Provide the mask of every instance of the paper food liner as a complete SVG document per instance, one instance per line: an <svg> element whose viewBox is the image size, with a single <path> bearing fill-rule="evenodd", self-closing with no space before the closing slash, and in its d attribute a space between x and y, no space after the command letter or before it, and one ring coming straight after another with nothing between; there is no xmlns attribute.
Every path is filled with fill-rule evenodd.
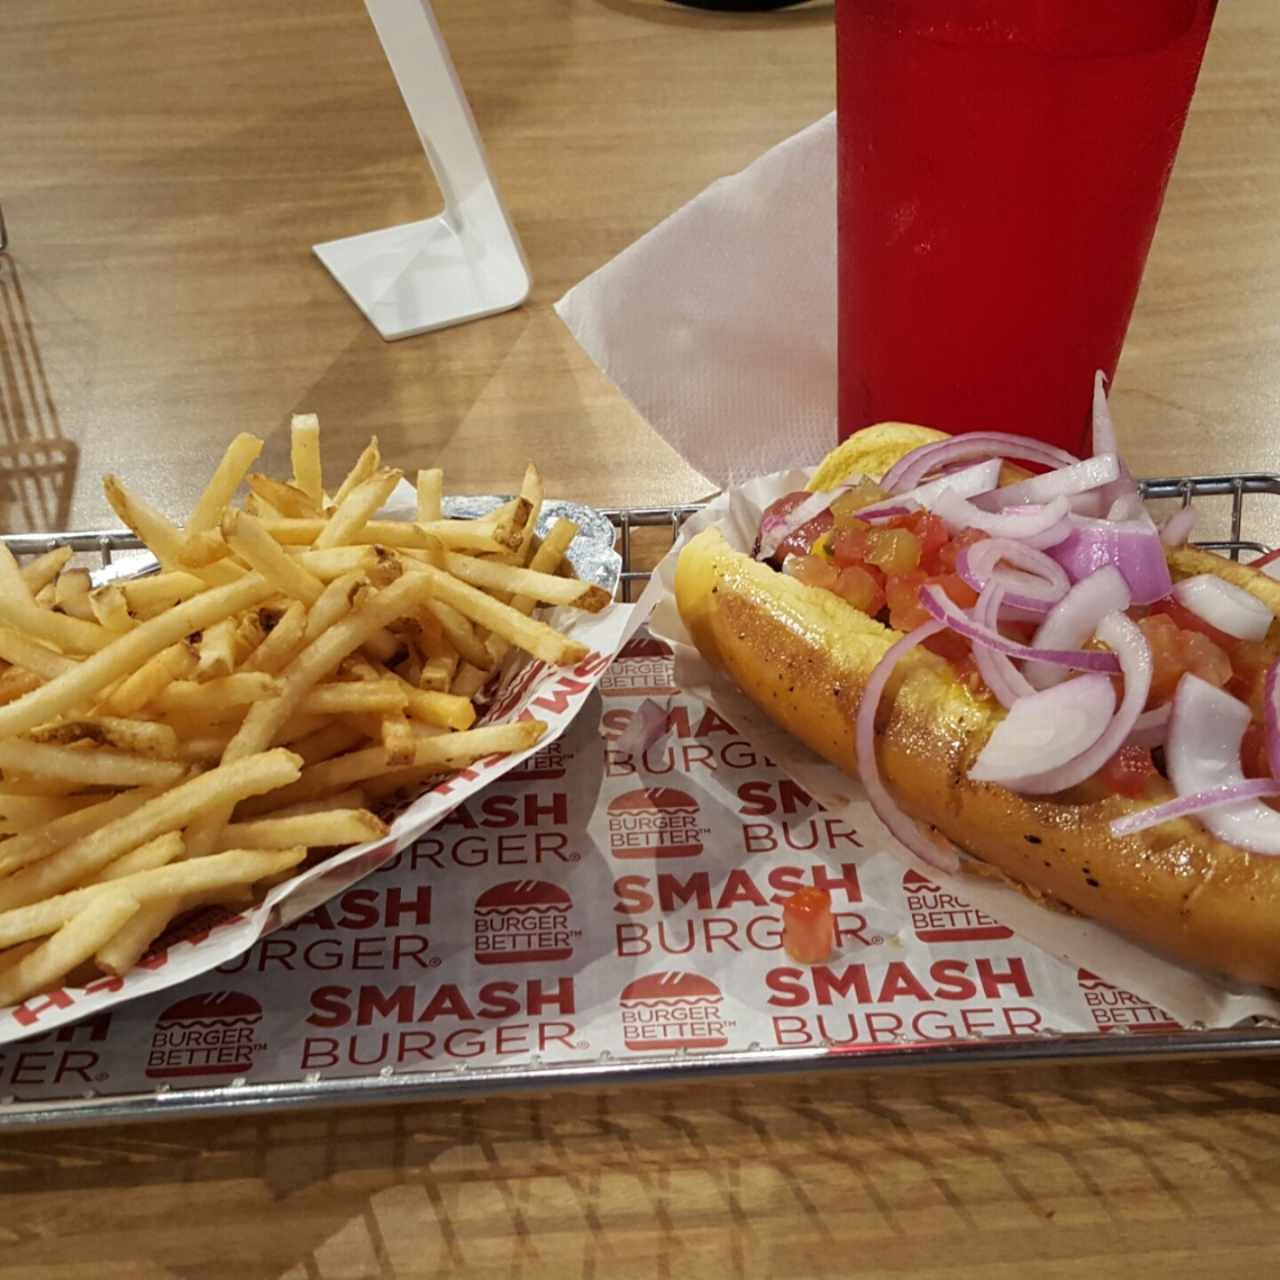
<svg viewBox="0 0 1280 1280"><path fill-rule="evenodd" d="M1243 986L1174 963L1089 920L1044 908L1004 883L969 873L947 874L918 860L893 838L875 816L859 784L775 725L729 679L702 659L680 617L674 595L676 561L681 547L695 534L716 525L734 548L750 554L764 509L777 498L804 487L813 471L791 470L764 476L722 495L686 522L673 548L657 568L637 607L642 611L650 609L649 630L674 648L676 684L709 704L825 808L842 813L865 838L874 839L924 877L960 897L1052 955L1094 973L1160 1007L1185 1026L1228 1027L1250 1017L1280 1018L1280 1001L1265 990Z"/></svg>
<svg viewBox="0 0 1280 1280"><path fill-rule="evenodd" d="M0 1045L40 1032L192 979L240 955L266 934L297 919L386 864L473 795L555 741L578 714L606 668L641 620L633 605L615 604L593 615L565 608L538 615L588 649L588 656L572 668L554 667L526 655L504 674L478 724L495 724L536 717L549 727L536 745L522 752L486 758L446 778L407 805L391 822L388 837L346 849L270 890L260 905L232 916L214 909L193 921L165 946L122 977L103 976L82 988L66 988L32 997L22 1004L0 1010ZM606 517L575 503L547 502L537 525L541 534L562 514L577 521L581 532L569 554L577 575L613 590L622 564L613 549L613 529ZM447 499L444 512L451 517L476 517L503 503L501 496ZM407 518L415 513L413 490L403 481L379 515L384 518ZM127 572L138 573L146 554L126 561Z"/></svg>

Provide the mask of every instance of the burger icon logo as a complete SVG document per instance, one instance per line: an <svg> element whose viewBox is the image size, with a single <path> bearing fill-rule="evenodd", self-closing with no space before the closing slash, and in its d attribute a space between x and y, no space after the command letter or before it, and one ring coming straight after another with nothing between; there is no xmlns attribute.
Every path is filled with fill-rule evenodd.
<svg viewBox="0 0 1280 1280"><path fill-rule="evenodd" d="M1014 932L985 913L944 890L914 870L909 870L903 876L902 885L905 892L913 930L920 941L928 943L966 941L1001 940L1013 937Z"/></svg>
<svg viewBox="0 0 1280 1280"><path fill-rule="evenodd" d="M610 846L613 856L624 859L656 859L692 857L702 853L701 836L704 830L698 827L698 806L688 794L672 787L652 787L632 790L619 795L609 802L607 814Z"/></svg>
<svg viewBox="0 0 1280 1280"><path fill-rule="evenodd" d="M564 776L566 764L562 740L557 740L541 748L516 768L507 773L507 779L513 781L546 781L560 778Z"/></svg>
<svg viewBox="0 0 1280 1280"><path fill-rule="evenodd" d="M1080 968L1077 973L1077 981L1096 1026L1103 1032L1126 1031L1136 1033L1168 1032L1181 1030L1180 1025L1163 1009L1125 990L1118 988L1090 971Z"/></svg>
<svg viewBox="0 0 1280 1280"><path fill-rule="evenodd" d="M573 907L571 896L561 887L544 881L523 880L498 883L480 895L474 909L474 951L476 962L484 965L517 964L563 960L571 957L574 933L569 926L569 915Z"/></svg>
<svg viewBox="0 0 1280 1280"><path fill-rule="evenodd" d="M243 1075L252 1068L255 1055L267 1047L256 1039L263 1014L261 1004L251 996L236 991L214 991L185 997L167 1008L157 1020L146 1062L145 1075L152 1080L202 1075Z"/></svg>
<svg viewBox="0 0 1280 1280"><path fill-rule="evenodd" d="M728 1042L727 1031L733 1024L722 1017L722 993L716 984L705 976L677 971L662 971L632 980L619 995L624 1042L627 1049L639 1052L725 1048Z"/></svg>
<svg viewBox="0 0 1280 1280"><path fill-rule="evenodd" d="M620 652L617 659L605 673L600 682L602 695L641 697L666 696L678 693L673 678L673 651L668 645L652 636L641 634L631 640Z"/></svg>

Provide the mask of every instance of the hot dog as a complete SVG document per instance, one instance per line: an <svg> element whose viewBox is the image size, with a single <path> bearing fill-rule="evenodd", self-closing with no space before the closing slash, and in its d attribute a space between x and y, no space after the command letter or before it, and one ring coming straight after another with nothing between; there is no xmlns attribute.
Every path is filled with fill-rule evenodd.
<svg viewBox="0 0 1280 1280"><path fill-rule="evenodd" d="M1070 462L1030 454L1010 459L995 446L1000 486L1021 485L1007 500L970 475L967 508L924 491L942 434L893 424L858 433L816 471L810 489L836 499L794 497L780 529L766 525L756 557L734 550L715 527L701 532L682 549L675 578L678 609L698 649L779 725L862 782L892 831L919 855L942 863L959 851L967 868L1003 876L1035 897L1092 917L1177 960L1249 981L1280 988L1280 817L1264 801L1279 792L1269 762L1280 755L1276 724L1280 583L1257 570L1190 546L1159 547L1122 466L1094 466L1095 489L1082 488L1089 468L1063 479ZM1025 563L1038 569L1046 552L1067 570L1069 605L1047 570L1042 592L1056 602L1017 597L1032 608L1004 611L1005 579L1031 591L1036 582L980 549L989 534L962 526L966 514L993 528L1036 528L1064 506L1070 509L1058 525L1029 536ZM1054 650L1047 618L1069 616L1089 593L1103 598L1121 592L1093 634ZM1134 831L1134 826L1176 801L1184 813ZM1075 662L1070 668L1024 660L1031 648ZM1013 657L968 638L994 631ZM1040 486L1027 489L1026 461L1049 471ZM915 504L920 495L952 518L940 533L933 511ZM995 598L994 627L970 626ZM1114 519L1083 514L1105 500ZM953 460L937 479L965 475ZM989 681L992 652L1005 660ZM798 528L794 517L823 508ZM917 498L902 496L904 474ZM872 490L866 477L898 491Z"/></svg>

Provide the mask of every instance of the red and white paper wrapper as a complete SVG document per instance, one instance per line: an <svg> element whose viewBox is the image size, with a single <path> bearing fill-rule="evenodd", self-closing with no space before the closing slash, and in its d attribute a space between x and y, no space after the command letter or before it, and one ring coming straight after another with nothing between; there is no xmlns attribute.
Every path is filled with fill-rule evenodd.
<svg viewBox="0 0 1280 1280"><path fill-rule="evenodd" d="M445 779L398 814L386 839L350 848L272 889L258 907L233 916L211 912L216 927L193 929L121 978L103 977L82 988L68 988L32 998L18 1006L0 1010L0 1045L93 1014L202 975L242 954L259 939L301 917L390 862L466 800L548 748L579 713L612 658L638 623L631 605L614 605L595 615L560 609L549 618L561 631L586 646L590 654L574 668L558 668L530 659L514 666L497 689L482 723L501 723L523 718L539 718L549 726L538 746L525 752L487 758Z"/></svg>
<svg viewBox="0 0 1280 1280"><path fill-rule="evenodd" d="M948 875L915 860L878 822L858 784L774 725L726 678L700 656L682 622L674 601L675 566L680 547L704 527L718 526L734 548L750 553L765 507L784 494L803 488L812 472L792 470L761 477L723 495L687 522L675 547L658 567L638 607L653 610L649 626L654 635L671 645L675 656L675 681L682 690L695 695L739 729L744 737L827 809L858 830L871 846L887 851L937 886L942 894L964 902L1049 953L1140 996L1184 1025L1231 1026L1250 1016L1280 1017L1280 1001L1266 991L1233 985L1223 979L1190 970L1156 955L1091 921L1044 909L1004 883L974 874Z"/></svg>

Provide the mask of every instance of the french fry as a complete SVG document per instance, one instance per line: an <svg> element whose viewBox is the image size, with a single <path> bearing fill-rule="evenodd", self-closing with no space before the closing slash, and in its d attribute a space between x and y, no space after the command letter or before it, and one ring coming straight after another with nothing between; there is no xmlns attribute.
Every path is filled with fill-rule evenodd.
<svg viewBox="0 0 1280 1280"><path fill-rule="evenodd" d="M197 776L151 798L131 812L101 826L51 854L0 881L0 911L38 901L82 881L118 857L154 837L189 825L196 816L214 808L282 787L300 776L301 758L282 748L271 751L251 755ZM5 846L0 844L0 861L4 858Z"/></svg>
<svg viewBox="0 0 1280 1280"><path fill-rule="evenodd" d="M534 602L562 606L572 606L587 612L598 612L612 601L610 594L599 586L573 578L566 578L525 568L455 553L447 553L444 568L461 581L488 592L504 592L530 597Z"/></svg>
<svg viewBox="0 0 1280 1280"><path fill-rule="evenodd" d="M158 722L106 716L79 719L58 721L33 730L29 736L34 742L61 745L84 742L136 755L171 761L179 757L178 735L170 726Z"/></svg>
<svg viewBox="0 0 1280 1280"><path fill-rule="evenodd" d="M354 545L318 550L290 548L286 553L323 584L351 572L360 572L384 586L403 572L403 567L396 553L380 545Z"/></svg>
<svg viewBox="0 0 1280 1280"><path fill-rule="evenodd" d="M173 895L142 904L138 912L110 939L95 952L94 961L100 971L120 977L130 971L143 957L173 919L186 909L191 899L183 895Z"/></svg>
<svg viewBox="0 0 1280 1280"><path fill-rule="evenodd" d="M55 987L74 968L88 959L138 912L140 903L123 888L104 888L74 916L64 922L46 942L0 972L0 1004L15 1005L35 993Z"/></svg>
<svg viewBox="0 0 1280 1280"><path fill-rule="evenodd" d="M524 750L536 744L546 730L546 724L536 721L518 721L508 724L486 726L462 732L416 738L414 763L402 769L388 771L385 752L380 745L357 751L307 767L298 781L280 789L272 798L283 804L292 804L370 779L399 778L406 782L415 782L432 775L462 768L488 756Z"/></svg>
<svg viewBox="0 0 1280 1280"><path fill-rule="evenodd" d="M459 655L476 666L484 667L490 664L488 653L482 640L477 636L470 620L451 603L433 598L426 606L427 613L440 625L451 647ZM413 571L425 573L427 568L418 564Z"/></svg>
<svg viewBox="0 0 1280 1280"><path fill-rule="evenodd" d="M183 836L177 832L170 832L156 838L113 861L96 874L91 883L104 883L170 863L180 858L184 850Z"/></svg>
<svg viewBox="0 0 1280 1280"><path fill-rule="evenodd" d="M54 594L54 607L61 612L85 621L97 621L90 599L91 579L89 572L81 569L63 571L52 583ZM50 584L44 584L41 590L48 590Z"/></svg>
<svg viewBox="0 0 1280 1280"><path fill-rule="evenodd" d="M320 799L303 801L296 804L271 810L271 819L280 819L344 809L364 809L363 792L359 787L332 793Z"/></svg>
<svg viewBox="0 0 1280 1280"><path fill-rule="evenodd" d="M234 646L237 667L252 653L256 650L266 637L266 630L263 625L260 611L248 611L236 620Z"/></svg>
<svg viewBox="0 0 1280 1280"><path fill-rule="evenodd" d="M228 506L252 465L265 446L262 440L248 433L240 433L229 444L205 489L196 503L183 529L184 549L188 555L195 549L187 547L196 536L217 526L223 509Z"/></svg>
<svg viewBox="0 0 1280 1280"><path fill-rule="evenodd" d="M416 483L417 501L417 519L420 523L440 520L442 516L443 471L438 468L418 470Z"/></svg>
<svg viewBox="0 0 1280 1280"><path fill-rule="evenodd" d="M103 480L104 491L108 501L117 515L147 546L167 570L189 570L214 585L226 585L243 575L243 569L233 564L220 562L227 552L225 544L210 531L200 532L187 539L166 517L128 490L115 475L106 475Z"/></svg>
<svg viewBox="0 0 1280 1280"><path fill-rule="evenodd" d="M177 762L148 759L106 749L86 750L24 740L0 741L0 769L31 774L41 778L69 782L81 787L104 786L108 787L165 786L178 782L187 772L185 766Z"/></svg>
<svg viewBox="0 0 1280 1280"><path fill-rule="evenodd" d="M4 791L0 796L0 820L7 824L12 824L11 830L24 831L36 827L41 827L93 803L93 799L84 797L56 797L15 795Z"/></svg>
<svg viewBox="0 0 1280 1280"><path fill-rule="evenodd" d="M428 524L370 519L359 532L349 538L347 545L354 547L376 545L395 549L432 551L439 547L471 552L495 554L510 549L494 539L495 521L490 517L477 520L442 519ZM313 547L326 522L314 519L264 519L260 521L276 542L299 551Z"/></svg>
<svg viewBox="0 0 1280 1280"><path fill-rule="evenodd" d="M366 712L381 714L403 713L410 706L410 695L421 691L408 689L402 682L387 679L374 681L350 681L330 683L313 689L305 695L298 707L302 712L314 715L335 715Z"/></svg>
<svg viewBox="0 0 1280 1280"><path fill-rule="evenodd" d="M289 816L280 816L228 824L219 839L216 851L227 849L287 849L295 846L320 847L347 845L380 839L388 834L388 826L373 814L363 809L336 808Z"/></svg>
<svg viewBox="0 0 1280 1280"><path fill-rule="evenodd" d="M432 691L417 687L396 673L381 667L385 675L395 681L406 696L405 709L410 716L426 725L460 731L471 728L476 718L475 708L469 698L456 696L451 693Z"/></svg>
<svg viewBox="0 0 1280 1280"><path fill-rule="evenodd" d="M324 499L321 458L319 444L319 421L315 414L295 414L291 420L291 456L293 472L293 486L305 494L317 509L323 508Z"/></svg>
<svg viewBox="0 0 1280 1280"><path fill-rule="evenodd" d="M156 788L137 788L48 820L46 825L0 842L0 875L5 875L50 855L97 829L132 813L159 793Z"/></svg>
<svg viewBox="0 0 1280 1280"><path fill-rule="evenodd" d="M264 640L242 665L242 671L259 671L269 674L276 674L293 658L303 642L306 625L306 610L301 602L295 601L273 621ZM263 611L259 611L259 618L263 619Z"/></svg>
<svg viewBox="0 0 1280 1280"><path fill-rule="evenodd" d="M492 673L476 667L469 663L464 663L459 666L450 687L450 695L460 698L468 702L483 690Z"/></svg>
<svg viewBox="0 0 1280 1280"><path fill-rule="evenodd" d="M113 634L98 624L45 609L34 603L0 590L0 622L24 632L30 636L53 645L68 654L92 654L104 649L114 639Z"/></svg>
<svg viewBox="0 0 1280 1280"><path fill-rule="evenodd" d="M360 455L335 494L333 500L333 507L339 507L356 487L374 474L380 466L381 460L377 437L375 435Z"/></svg>
<svg viewBox="0 0 1280 1280"><path fill-rule="evenodd" d="M589 652L581 643L570 640L544 623L529 617L439 570L427 565L415 565L408 578L425 576L432 582L434 590L433 604L443 603L509 641L516 646L553 665L566 665L581 661ZM486 649L480 662L460 649L467 660L480 667L491 661Z"/></svg>
<svg viewBox="0 0 1280 1280"><path fill-rule="evenodd" d="M170 683L193 674L197 664L195 652L183 641L168 646L152 656L114 688L102 703L102 710L115 716L129 716L151 702Z"/></svg>
<svg viewBox="0 0 1280 1280"><path fill-rule="evenodd" d="M458 663L458 654L434 657L423 664L418 685L425 691L445 693L449 691Z"/></svg>
<svg viewBox="0 0 1280 1280"><path fill-rule="evenodd" d="M388 767L401 767L415 763L416 740L413 727L402 713L383 715L380 736Z"/></svg>
<svg viewBox="0 0 1280 1280"><path fill-rule="evenodd" d="M344 753L367 739L369 735L359 729L353 728L346 719L334 721L306 736L291 742L290 747L308 766ZM271 797L267 796L263 803L270 803Z"/></svg>
<svg viewBox="0 0 1280 1280"><path fill-rule="evenodd" d="M207 680L226 676L235 669L236 661L236 618L226 617L214 623L202 631L196 646L197 656L196 680Z"/></svg>
<svg viewBox="0 0 1280 1280"><path fill-rule="evenodd" d="M248 484L253 494L289 518L319 518L319 507L306 493L293 485L256 472L249 477Z"/></svg>
<svg viewBox="0 0 1280 1280"><path fill-rule="evenodd" d="M400 471L390 468L381 468L357 485L340 501L336 503L335 510L316 537L312 547L317 550L346 544L363 529L376 510L385 503L402 476Z"/></svg>
<svg viewBox="0 0 1280 1280"><path fill-rule="evenodd" d="M0 595L10 597L14 603L35 608L35 595L23 574L17 561L7 544L0 542Z"/></svg>
<svg viewBox="0 0 1280 1280"><path fill-rule="evenodd" d="M556 521L529 560L528 568L534 572L553 574L560 568L571 544L579 532L578 525L567 519L561 518ZM499 635L491 634L486 641L486 646L494 662L499 663L511 648L511 643ZM518 612L531 615L537 603L532 596L516 595L509 602L510 606Z"/></svg>
<svg viewBox="0 0 1280 1280"><path fill-rule="evenodd" d="M180 570L160 573L136 579L122 581L118 585L124 594L130 613L140 620L144 620L206 590L209 584L190 572Z"/></svg>
<svg viewBox="0 0 1280 1280"><path fill-rule="evenodd" d="M118 891L127 892L143 904L188 893L201 892L231 884L253 883L263 877L297 864L305 855L305 849L292 848L285 850L231 850L200 859L187 859L124 875L113 881L99 885L89 885L47 898L40 902L0 912L0 946L12 945L53 932L87 907Z"/></svg>
<svg viewBox="0 0 1280 1280"><path fill-rule="evenodd" d="M44 683L43 678L34 671L18 668L11 668L0 674L0 706L7 705L38 688Z"/></svg>
<svg viewBox="0 0 1280 1280"><path fill-rule="evenodd" d="M0 739L16 736L76 706L88 702L95 694L122 676L135 672L146 660L186 636L258 603L273 591L269 583L255 573L227 586L209 590L142 624L62 674L0 710Z"/></svg>
<svg viewBox="0 0 1280 1280"><path fill-rule="evenodd" d="M285 552L260 521L245 513L230 511L223 518L221 528L228 545L257 572L274 585L276 589L308 605L314 604L324 590L324 583Z"/></svg>
<svg viewBox="0 0 1280 1280"><path fill-rule="evenodd" d="M45 680L51 679L76 666L76 661L10 627L0 627L0 658L26 670L34 672Z"/></svg>
<svg viewBox="0 0 1280 1280"><path fill-rule="evenodd" d="M305 638L307 642L312 641L352 610L358 601L372 590L371 584L358 572L352 572L335 579L328 584L309 610Z"/></svg>
<svg viewBox="0 0 1280 1280"><path fill-rule="evenodd" d="M34 594L56 580L74 554L69 546L61 546L46 552L23 565L21 571L29 590Z"/></svg>
<svg viewBox="0 0 1280 1280"><path fill-rule="evenodd" d="M88 599L95 620L112 633L121 634L132 630L136 623L130 612L125 594L119 585L112 583L98 588L90 593Z"/></svg>
<svg viewBox="0 0 1280 1280"><path fill-rule="evenodd" d="M203 684L193 681L176 681L168 685L149 705L166 714L208 716L219 708L245 706L280 693L281 686L279 679L263 672L251 671L238 671Z"/></svg>

